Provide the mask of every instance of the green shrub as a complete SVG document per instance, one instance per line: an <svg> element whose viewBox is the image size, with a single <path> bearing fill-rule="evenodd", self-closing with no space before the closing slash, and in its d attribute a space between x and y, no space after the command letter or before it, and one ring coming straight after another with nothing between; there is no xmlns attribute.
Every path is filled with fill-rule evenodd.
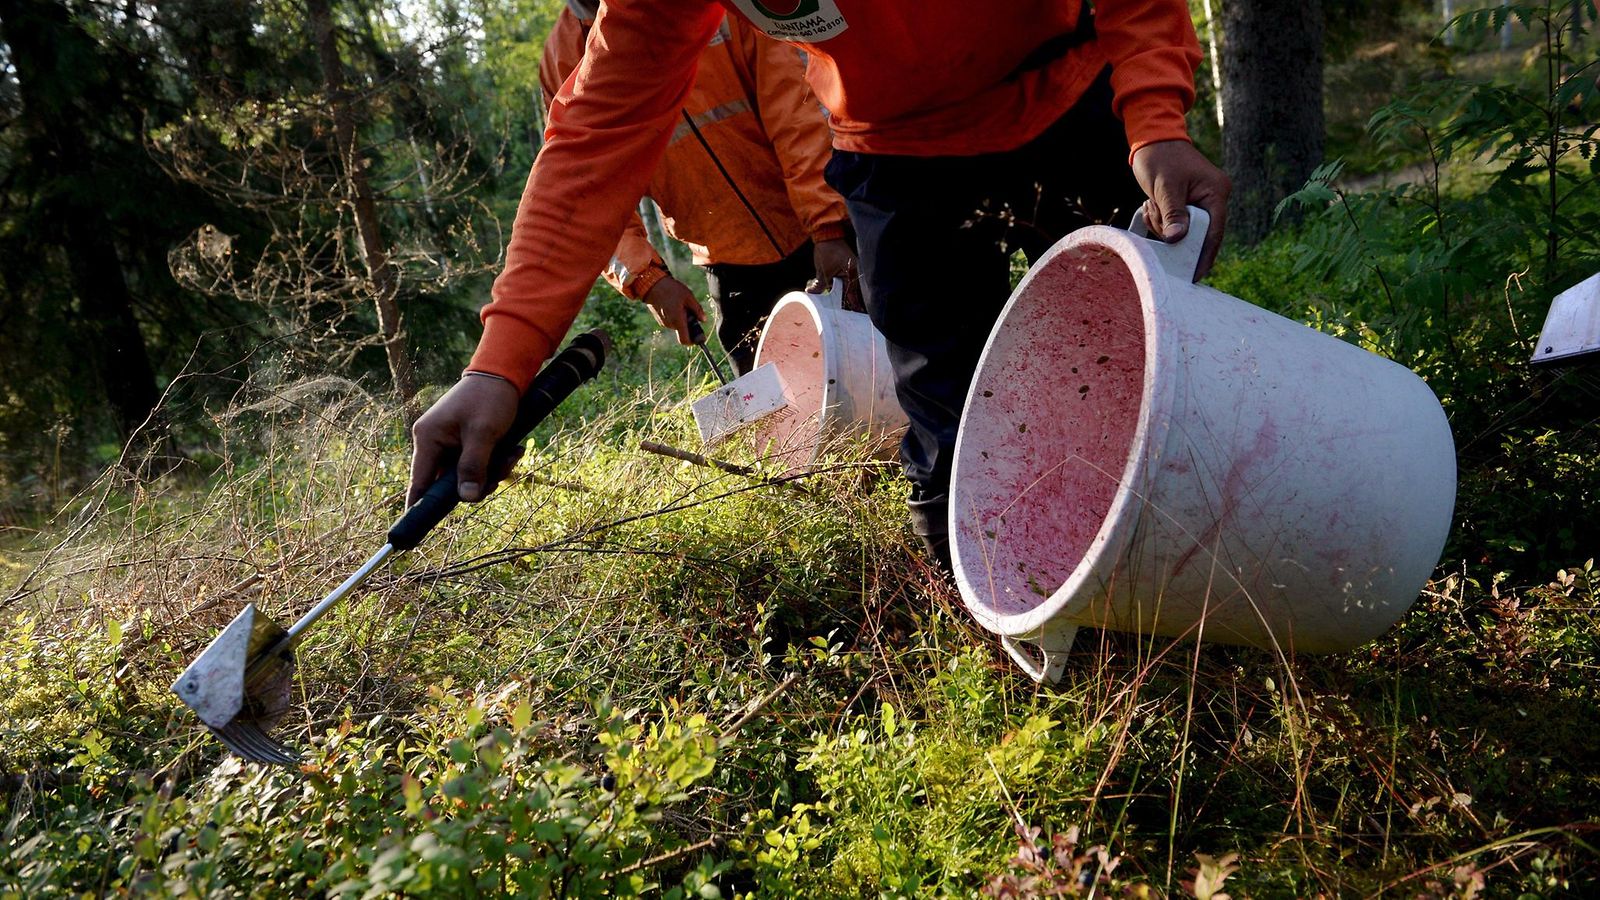
<svg viewBox="0 0 1600 900"><path fill-rule="evenodd" d="M857 717L832 734L816 736L795 766L813 778L815 800L795 804L786 814L758 811L749 840L735 848L750 855L765 896L857 896L879 893L888 896L970 896L1004 870L1018 850L1018 839L1037 839L1042 824L1065 834L1070 824L1089 818L1096 784L1116 730L1107 722L1084 723L1080 696L1040 694L1033 703L1020 701L980 652L957 652L928 682L906 695L919 706L916 719L886 700L874 715Z"/></svg>
<svg viewBox="0 0 1600 900"><path fill-rule="evenodd" d="M1545 39L1527 59L1525 77L1510 81L1441 80L1381 108L1367 125L1372 145L1394 152L1422 147L1428 161L1419 180L1356 193L1341 186L1341 162L1321 167L1306 188L1284 202L1310 212L1302 226L1222 267L1218 284L1415 369L1438 394L1450 419L1460 456L1458 525L1448 555L1477 562L1492 559L1526 579L1584 557L1583 527L1600 492L1600 434L1589 428L1588 393L1581 375L1531 370L1536 330L1555 294L1600 268L1600 127L1590 123L1600 111L1600 92L1583 90L1600 63L1573 55L1571 48L1594 20L1593 4L1550 3L1501 5L1468 13L1455 25L1460 34L1493 33L1510 15Z"/></svg>
<svg viewBox="0 0 1600 900"><path fill-rule="evenodd" d="M389 738L381 720L342 724L297 774L225 763L174 797L172 775L137 775L129 785L102 788L99 797L120 796L125 806L115 815L93 816L72 805L43 818L51 822L10 853L11 878L0 881L0 893L27 897L125 890L165 896L499 896L511 892L523 896L715 896L704 887L723 869L705 855L696 866L661 818L714 770L717 744L700 716L649 722L602 704L581 731L599 736L594 754L561 753L549 722L535 723L526 698L513 703L507 690L487 706L455 695L447 686L434 691L434 703L416 712L409 737ZM668 891L654 881L651 856L686 857Z"/></svg>

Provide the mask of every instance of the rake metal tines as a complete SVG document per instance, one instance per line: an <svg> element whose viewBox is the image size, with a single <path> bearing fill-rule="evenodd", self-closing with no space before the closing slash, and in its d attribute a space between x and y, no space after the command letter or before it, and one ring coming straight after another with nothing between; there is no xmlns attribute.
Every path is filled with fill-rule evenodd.
<svg viewBox="0 0 1600 900"><path fill-rule="evenodd" d="M228 749L246 760L265 764L294 765L299 762L299 754L269 735L267 729L281 720L288 713L291 703L294 663L291 649L286 646L291 640L286 636L277 638L276 646L257 657L246 671L244 701L238 713L223 726L207 726Z"/></svg>
<svg viewBox="0 0 1600 900"><path fill-rule="evenodd" d="M266 764L289 766L297 765L301 757L291 749L273 739L254 721L237 719L220 728L210 727L211 732L234 754L248 761Z"/></svg>
<svg viewBox="0 0 1600 900"><path fill-rule="evenodd" d="M300 761L297 753L272 738L267 732L291 710L295 667L294 650L303 631L372 573L395 549L388 543L351 576L285 631L249 603L175 681L171 689L189 706L228 749L247 761L290 766Z"/></svg>

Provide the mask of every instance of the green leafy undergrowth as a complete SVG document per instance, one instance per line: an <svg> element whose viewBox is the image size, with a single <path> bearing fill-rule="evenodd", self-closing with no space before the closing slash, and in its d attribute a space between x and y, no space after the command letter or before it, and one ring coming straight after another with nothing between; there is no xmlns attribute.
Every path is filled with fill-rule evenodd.
<svg viewBox="0 0 1600 900"><path fill-rule="evenodd" d="M1446 557L1502 569L1525 581L1592 555L1593 509L1600 496L1600 430L1593 428L1594 379L1584 371L1533 368L1538 331L1555 295L1600 270L1600 93L1591 89L1600 61L1592 52L1593 3L1505 3L1467 12L1454 26L1460 36L1494 36L1508 18L1537 38L1518 74L1489 81L1447 77L1395 98L1372 115L1367 127L1370 144L1397 157L1420 152L1425 161L1418 175L1388 187L1354 191L1342 183L1343 161L1327 163L1285 206L1309 213L1300 226L1223 262L1212 280L1215 286L1402 363L1418 373L1441 399L1457 442L1459 478L1457 521Z"/></svg>
<svg viewBox="0 0 1600 900"><path fill-rule="evenodd" d="M299 683L280 735L307 753L303 771L264 770L232 761L167 690L181 668L248 601L287 622L366 558L396 513L404 453L382 408L271 414L272 461L226 467L204 488L112 490L35 577L0 637L0 896L465 896L837 896L1366 895L1385 892L1581 894L1596 872L1600 634L1593 566L1563 565L1552 581L1457 559L1392 632L1355 654L1308 659L1083 630L1061 685L1037 687L1020 674L908 544L901 480L848 447L799 480L735 447L722 452L759 470L753 478L640 453L640 440L693 446L689 416L646 385L612 398L604 417L550 431L491 502L465 508L316 627L299 650Z"/></svg>
<svg viewBox="0 0 1600 900"><path fill-rule="evenodd" d="M1005 688L982 655L968 651L950 657L947 666L914 695L929 706L927 719L906 718L886 700L873 715L855 717L835 734L818 735L809 743L795 767L813 778L816 800L796 804L785 814L758 813L759 837L749 843L761 882L775 894L856 895L882 890L897 896L931 892L956 896L972 890L1016 850L1014 822L1065 822L1084 816L1112 729L1103 724L1081 730L1071 698L1045 696L1031 709L1007 713L1001 701Z"/></svg>
<svg viewBox="0 0 1600 900"><path fill-rule="evenodd" d="M712 862L679 867L671 887L654 881L650 856L670 857L684 848L659 823L715 767L716 741L702 716L654 721L601 704L578 731L590 752L572 752L550 722L534 722L531 704L508 689L486 702L457 697L446 684L408 720L409 737L390 738L382 720L338 726L297 773L224 762L174 792L182 773L136 774L128 783L65 791L79 796L40 816L39 829L9 852L10 878L0 882L0 893L21 897L123 892L209 896L538 896L695 896L719 870ZM106 817L82 817L80 805L125 804Z"/></svg>

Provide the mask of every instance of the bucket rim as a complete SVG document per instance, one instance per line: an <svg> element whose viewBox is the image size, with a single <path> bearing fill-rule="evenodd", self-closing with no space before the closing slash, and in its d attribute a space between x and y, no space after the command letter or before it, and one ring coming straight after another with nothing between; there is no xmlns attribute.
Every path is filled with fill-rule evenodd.
<svg viewBox="0 0 1600 900"><path fill-rule="evenodd" d="M1068 621L1093 600L1092 592L1082 590L1091 580L1109 577L1123 551L1130 545L1144 498L1138 486L1149 483L1148 472L1156 460L1150 449L1164 447L1171 427L1171 415L1156 415L1158 410L1171 410L1174 387L1170 371L1175 337L1163 326L1171 290L1170 279L1150 241L1117 227L1096 225L1077 230L1058 241L1029 270L1003 308L985 344L964 404L953 460L947 527L952 538L952 569L965 607L985 629L1011 638L1040 638L1059 631L1072 632L1079 623ZM1143 379L1138 417L1116 492L1096 534L1069 576L1046 598L1027 611L1001 614L988 605L965 570L957 542L961 468L967 444L967 418L983 371L1002 327L1037 275L1063 255L1087 249L1112 253L1127 268L1138 294L1144 337Z"/></svg>
<svg viewBox="0 0 1600 900"><path fill-rule="evenodd" d="M774 324L779 321L779 312L797 305L808 313L818 333L818 344L824 378L822 398L816 413L819 436L798 466L808 466L815 462L822 449L821 430L838 414L840 405L840 379L838 354L829 352L830 345L837 346L839 340L838 325L831 314L837 310L825 302L830 295L815 295L801 291L792 291L781 298L768 314L756 349L754 367L763 365L767 341Z"/></svg>

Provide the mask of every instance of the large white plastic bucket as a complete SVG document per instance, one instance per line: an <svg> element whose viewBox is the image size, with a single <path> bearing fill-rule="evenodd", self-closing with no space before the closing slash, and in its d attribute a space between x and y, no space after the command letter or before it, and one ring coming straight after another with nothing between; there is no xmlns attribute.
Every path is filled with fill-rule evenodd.
<svg viewBox="0 0 1600 900"><path fill-rule="evenodd" d="M892 451L908 421L897 400L885 341L866 314L841 309L843 283L836 280L832 293L824 295L793 292L781 299L769 316L757 349L755 365L775 364L781 376L789 407L785 415L766 418L749 428L756 446L772 459L792 469L812 464L826 441L864 438L875 453Z"/></svg>
<svg viewBox="0 0 1600 900"><path fill-rule="evenodd" d="M1194 210L1191 237L1173 247L1109 227L1085 228L1060 241L1033 267L1010 299L984 351L965 407L954 462L949 524L955 575L965 603L980 623L999 634L1011 657L1037 680L1058 680L1078 626L1313 652L1348 650L1382 633L1413 603L1438 560L1450 525L1455 489L1455 450L1444 412L1425 382L1404 367L1190 280L1206 225L1203 211Z"/></svg>

